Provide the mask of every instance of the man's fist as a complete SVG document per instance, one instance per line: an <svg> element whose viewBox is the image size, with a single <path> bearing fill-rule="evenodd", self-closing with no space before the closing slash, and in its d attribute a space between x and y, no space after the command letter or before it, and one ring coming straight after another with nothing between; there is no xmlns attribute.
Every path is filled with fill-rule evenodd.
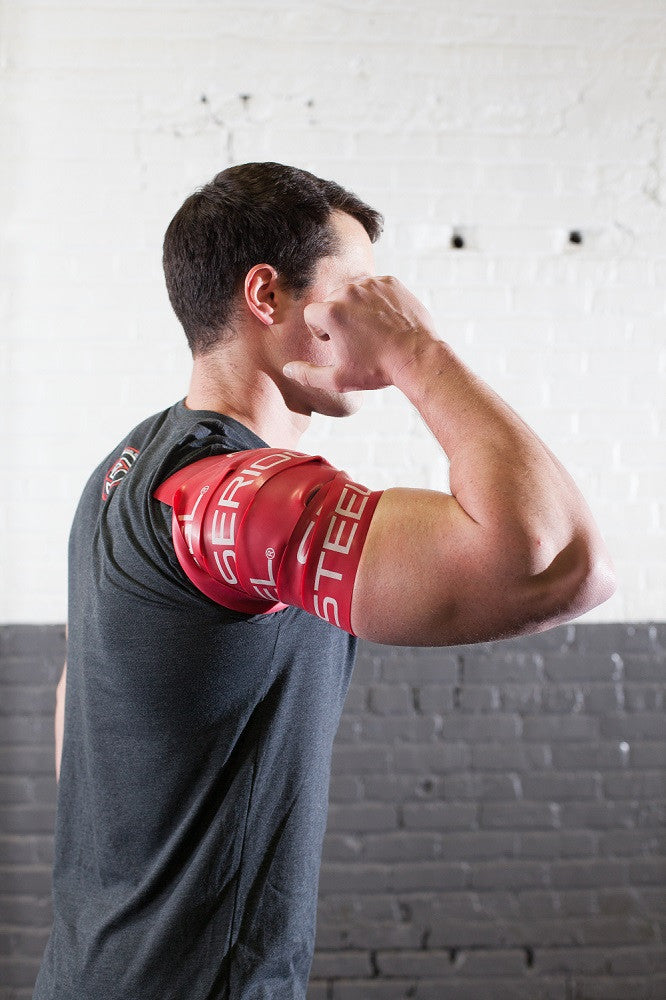
<svg viewBox="0 0 666 1000"><path fill-rule="evenodd" d="M433 340L437 339L432 318L420 301L397 279L391 276L369 278L337 288L325 301L308 303L304 311L304 320L314 336L331 343L333 364L321 368L299 360L287 363L283 370L285 375L306 386L333 392L346 392L381 388L394 384L397 374Z"/></svg>

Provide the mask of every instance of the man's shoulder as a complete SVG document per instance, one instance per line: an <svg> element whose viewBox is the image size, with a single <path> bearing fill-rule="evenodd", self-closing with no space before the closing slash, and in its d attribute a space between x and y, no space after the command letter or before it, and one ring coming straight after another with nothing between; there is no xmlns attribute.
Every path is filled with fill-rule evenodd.
<svg viewBox="0 0 666 1000"><path fill-rule="evenodd" d="M133 467L139 457L150 443L154 441L168 422L169 414L173 408L172 407L147 417L125 434L115 446L101 460L88 479L87 488L93 488L96 483L99 488L101 481L102 500L108 500L115 489Z"/></svg>
<svg viewBox="0 0 666 1000"><path fill-rule="evenodd" d="M116 492L118 486L132 471L131 481L138 487L140 481L149 493L169 476L193 462L210 456L251 449L265 444L252 431L220 412L188 410L181 400L162 410L147 417L126 433L96 467L88 479L84 492L101 493L101 501L108 501Z"/></svg>

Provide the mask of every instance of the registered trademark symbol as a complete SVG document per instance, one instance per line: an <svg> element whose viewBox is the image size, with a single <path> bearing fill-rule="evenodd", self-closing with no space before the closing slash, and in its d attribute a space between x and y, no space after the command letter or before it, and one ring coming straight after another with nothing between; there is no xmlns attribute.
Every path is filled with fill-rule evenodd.
<svg viewBox="0 0 666 1000"><path fill-rule="evenodd" d="M265 554L268 559L273 559L275 556L275 550L271 547L270 547L266 549Z"/></svg>

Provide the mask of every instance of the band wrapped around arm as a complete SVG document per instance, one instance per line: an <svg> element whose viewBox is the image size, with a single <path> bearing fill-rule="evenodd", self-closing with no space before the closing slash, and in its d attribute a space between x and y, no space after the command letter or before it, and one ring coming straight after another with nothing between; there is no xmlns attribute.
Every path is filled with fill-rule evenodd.
<svg viewBox="0 0 666 1000"><path fill-rule="evenodd" d="M173 475L154 492L154 497L172 506L172 536L176 554L183 571L199 590L224 607L247 613L269 613L293 604L351 633L351 605L357 568L372 516L381 494L351 481L345 472L338 471L322 458L284 450L264 448L201 459Z"/></svg>

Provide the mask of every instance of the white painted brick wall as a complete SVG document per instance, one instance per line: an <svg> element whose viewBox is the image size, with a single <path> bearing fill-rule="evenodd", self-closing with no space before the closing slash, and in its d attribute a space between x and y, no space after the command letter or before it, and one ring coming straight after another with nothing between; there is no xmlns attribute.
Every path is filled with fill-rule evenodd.
<svg viewBox="0 0 666 1000"><path fill-rule="evenodd" d="M0 6L0 205L2 216L0 498L1 562L0 621L57 621L65 618L67 534L75 505L88 473L129 427L186 393L190 358L162 284L161 238L172 214L192 189L232 162L266 158L295 163L347 185L387 214L386 235L377 248L378 271L398 274L429 304L443 336L537 429L579 480L615 554L621 584L615 598L589 617L594 620L664 619L666 608L666 474L664 445L666 382L666 5L663 0L445 0L263 3L204 0L7 0ZM446 484L445 464L427 431L395 390L371 396L361 414L342 423L316 419L304 442L373 486ZM462 251L449 246L454 229L467 241ZM567 242L572 228L584 233L582 246Z"/></svg>

